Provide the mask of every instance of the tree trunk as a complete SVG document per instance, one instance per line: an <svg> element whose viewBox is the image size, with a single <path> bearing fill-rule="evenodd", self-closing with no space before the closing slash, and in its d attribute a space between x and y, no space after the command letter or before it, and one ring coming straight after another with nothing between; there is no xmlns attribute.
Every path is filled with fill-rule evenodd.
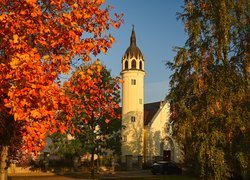
<svg viewBox="0 0 250 180"><path fill-rule="evenodd" d="M248 53L245 60L246 61L245 64L246 78L247 76L247 84L248 82L247 86L248 90L247 88L247 93L249 93L250 89L250 58L249 60L250 56L250 53Z"/></svg>
<svg viewBox="0 0 250 180"><path fill-rule="evenodd" d="M94 151L92 151L91 156L91 178L94 179L95 163L94 165Z"/></svg>
<svg viewBox="0 0 250 180"><path fill-rule="evenodd" d="M1 152L0 167L0 180L7 180L7 171L6 169L7 165L6 160L7 162L8 150L8 146L4 145Z"/></svg>

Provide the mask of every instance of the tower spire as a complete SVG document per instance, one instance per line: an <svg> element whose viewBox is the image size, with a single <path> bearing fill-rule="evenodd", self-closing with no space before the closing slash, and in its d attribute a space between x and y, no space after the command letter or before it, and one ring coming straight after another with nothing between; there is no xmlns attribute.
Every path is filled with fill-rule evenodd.
<svg viewBox="0 0 250 180"><path fill-rule="evenodd" d="M130 46L136 46L136 38L134 29L134 25L132 25L132 31L130 41Z"/></svg>

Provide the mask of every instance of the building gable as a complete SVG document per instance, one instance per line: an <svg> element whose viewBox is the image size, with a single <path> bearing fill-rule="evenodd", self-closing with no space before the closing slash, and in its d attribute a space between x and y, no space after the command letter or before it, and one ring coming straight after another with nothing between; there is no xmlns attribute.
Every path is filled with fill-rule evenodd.
<svg viewBox="0 0 250 180"><path fill-rule="evenodd" d="M159 109L160 107L161 101L157 102L144 104L144 126L148 125L152 120L155 115Z"/></svg>

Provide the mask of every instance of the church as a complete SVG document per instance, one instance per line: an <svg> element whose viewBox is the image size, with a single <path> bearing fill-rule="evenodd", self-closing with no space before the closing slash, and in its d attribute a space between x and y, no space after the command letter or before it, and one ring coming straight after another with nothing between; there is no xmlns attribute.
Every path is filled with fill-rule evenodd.
<svg viewBox="0 0 250 180"><path fill-rule="evenodd" d="M121 159L124 163L128 161L141 161L142 163L153 162L159 160L173 161L177 163L181 161L181 152L179 147L172 136L172 122L170 122L170 106L167 100L152 103L144 104L144 93L145 61L141 50L137 47L135 31L133 26L130 40L130 44L122 58L122 67L121 76L123 81L122 88L122 144L122 155Z"/></svg>

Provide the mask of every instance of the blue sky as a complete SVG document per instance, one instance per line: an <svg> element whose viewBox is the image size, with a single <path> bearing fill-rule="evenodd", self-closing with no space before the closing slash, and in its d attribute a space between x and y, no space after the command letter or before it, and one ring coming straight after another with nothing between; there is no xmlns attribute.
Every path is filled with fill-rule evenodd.
<svg viewBox="0 0 250 180"><path fill-rule="evenodd" d="M137 41L137 45L143 53L145 61L145 69L146 73L145 82L145 103L159 101L164 99L168 92L169 86L169 77L172 72L164 66L166 60L173 60L175 53L172 47L179 46L183 46L186 39L186 35L184 31L184 26L182 22L176 19L176 12L181 12L182 0L108 0L105 2L114 6L113 12L124 13L124 24L117 30L112 30L111 33L116 38L116 42L106 55L100 55L98 56L111 72L114 76L120 75L121 69L121 59L129 45L132 26L134 23Z"/></svg>

